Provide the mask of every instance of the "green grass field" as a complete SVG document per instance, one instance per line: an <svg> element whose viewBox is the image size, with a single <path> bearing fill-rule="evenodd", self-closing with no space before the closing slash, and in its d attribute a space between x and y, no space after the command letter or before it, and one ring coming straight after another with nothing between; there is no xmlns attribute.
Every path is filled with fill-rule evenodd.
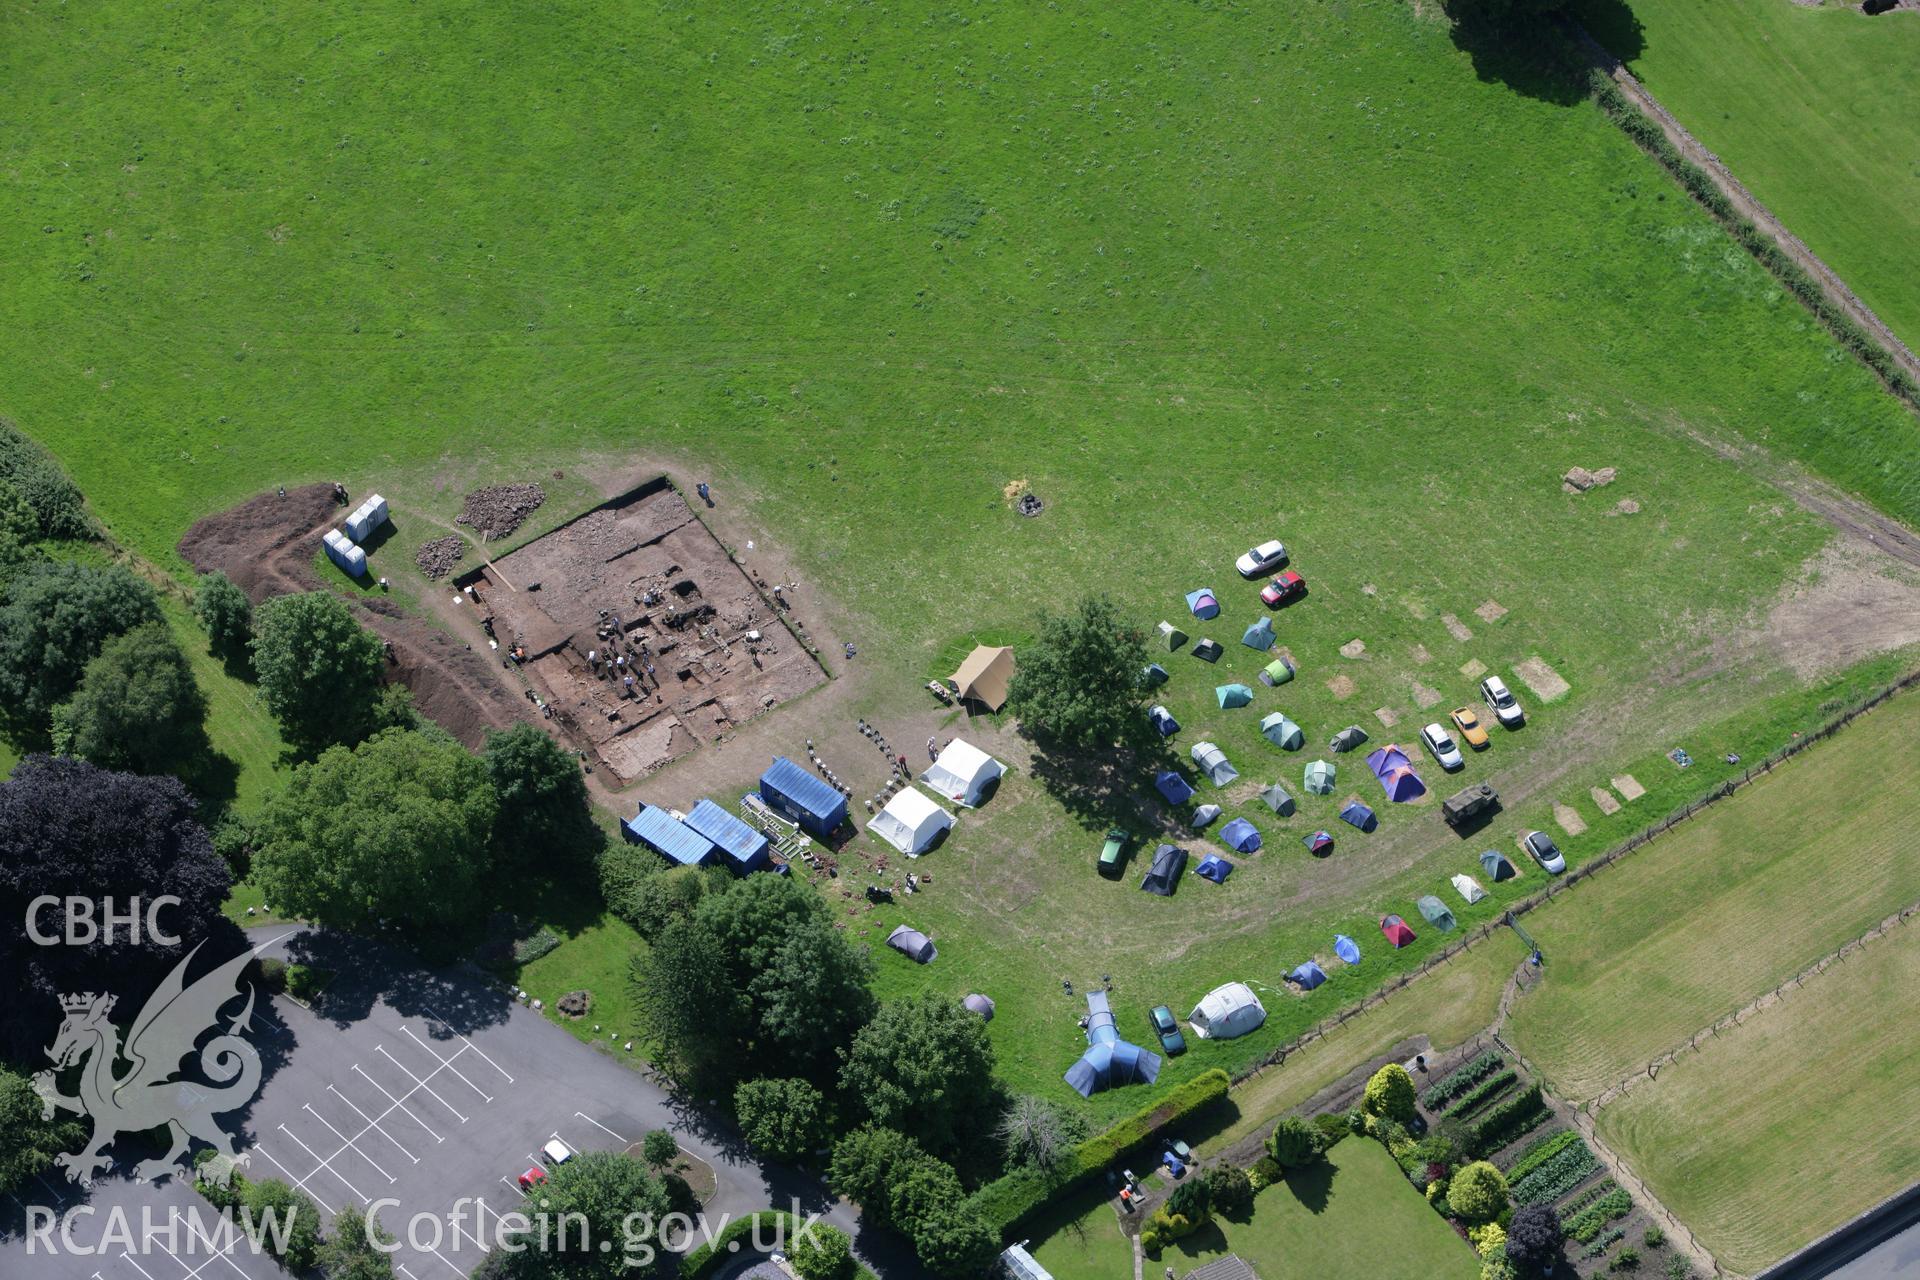
<svg viewBox="0 0 1920 1280"><path fill-rule="evenodd" d="M1920 347L1920 161L1920 85L1910 73L1920 57L1920 24L1904 13L1871 18L1834 0L1817 7L1760 0L1634 0L1630 8L1645 46L1637 55L1627 54L1635 41L1599 25L1595 36L1629 58L1631 68L1665 105L1912 347Z"/></svg>
<svg viewBox="0 0 1920 1280"><path fill-rule="evenodd" d="M1301 1274L1336 1280L1376 1280L1384 1276L1469 1280L1478 1274L1479 1260L1408 1183L1393 1160L1377 1142L1354 1138L1333 1146L1324 1162L1296 1172L1257 1195L1251 1215L1244 1223L1219 1219L1146 1261L1149 1275L1170 1264L1180 1274L1230 1253L1243 1257L1262 1277ZM1059 1280L1113 1280L1131 1268L1131 1245L1120 1230L1111 1201L1086 1196L1069 1206L1078 1216L1032 1244L1033 1255Z"/></svg>
<svg viewBox="0 0 1920 1280"><path fill-rule="evenodd" d="M1549 957L1546 983L1514 1007L1510 1033L1559 1095L1575 1102L1597 1093L1920 897L1908 835L1920 814L1920 797L1889 780L1885 764L1904 755L1920 727L1920 698L1908 693L1857 720L1850 728L1571 893L1526 916L1526 925Z"/></svg>
<svg viewBox="0 0 1920 1280"><path fill-rule="evenodd" d="M1895 669L1895 659L1807 683L1780 677L1790 653L1748 639L1833 535L1767 478L1793 462L1908 519L1920 513L1920 443L1912 420L1597 111L1542 102L1480 77L1441 24L1398 0L1316 1L1267 13L1174 9L879 12L860 5L708 7L559 3L545 10L368 3L350 14L136 0L78 18L57 9L15 14L0 59L10 92L0 144L1 322L19 343L0 371L0 409L61 455L116 535L162 564L191 519L277 484L331 478L390 496L400 525L388 561L449 521L472 484L538 478L556 493L542 520L584 504L588 477L656 462L713 482L724 511L787 554L861 650L843 718L925 716L922 674L964 634L1031 631L1033 610L1099 587L1148 626L1199 584L1222 590L1229 659L1210 669L1178 654L1168 695L1194 739L1214 734L1252 779L1289 777L1340 727L1398 707L1411 742L1417 680L1453 704L1469 697L1468 660L1502 671L1538 654L1573 686L1516 733L1467 767L1512 798L1488 845L1572 802L1592 826L1569 852L1587 854L1715 781L1723 751L1758 754ZM1267 983L1348 930L1369 958L1306 1001L1276 991L1262 1036L1189 1054L1165 1078L1247 1060L1438 948L1441 934L1389 957L1373 927L1483 848L1444 835L1430 805L1395 813L1318 864L1296 842L1349 794L1379 798L1352 760L1333 799L1312 803L1221 891L1193 880L1170 902L1092 876L1103 805L1022 772L929 863L937 887L909 905L943 950L928 971L882 953L880 991L987 989L1001 1001L994 1039L1014 1087L1053 1092L1082 1043L1059 980L1114 976L1124 1032L1232 977ZM1235 639L1257 610L1232 555L1278 532L1315 590L1279 621L1302 677L1245 712L1211 711L1211 686L1260 665ZM611 980L618 940L580 920L540 981ZM1308 728L1315 751L1285 757L1256 738L1257 713L1278 705ZM683 767L719 793L766 762L705 752ZM1603 820L1585 794L1628 767L1649 797ZM1568 496L1558 479L1570 465L1621 467L1613 488ZM1040 520L1013 517L1001 492L1023 478L1050 504ZM808 699L781 713L787 752L819 733ZM1703 763L1682 776L1659 754L1681 740ZM1096 1100L1096 1119L1138 1106L1124 1091Z"/></svg>
<svg viewBox="0 0 1920 1280"><path fill-rule="evenodd" d="M1902 1016L1920 985L1920 932L1909 924L1874 942L1749 1021L1718 1037L1596 1113L1598 1129L1726 1267L1752 1274L1910 1184L1920 1157L1920 1090L1913 1078L1911 1017Z"/></svg>

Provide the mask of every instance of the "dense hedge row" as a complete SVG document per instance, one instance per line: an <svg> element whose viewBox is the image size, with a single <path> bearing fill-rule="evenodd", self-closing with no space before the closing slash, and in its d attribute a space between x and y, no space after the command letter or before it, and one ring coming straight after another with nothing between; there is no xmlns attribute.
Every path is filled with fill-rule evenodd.
<svg viewBox="0 0 1920 1280"><path fill-rule="evenodd" d="M1897 396L1920 410L1920 388L1888 351L1827 296L1818 283L1767 233L1739 213L1707 173L1678 152L1658 124L1640 111L1607 74L1596 69L1590 73L1590 87L1596 103L1636 142L1668 170L1696 200L1725 225L1734 238L1768 270L1785 289L1806 305L1844 348L1874 371Z"/></svg>
<svg viewBox="0 0 1920 1280"><path fill-rule="evenodd" d="M1445 1112L1448 1117L1463 1118L1490 1102L1499 1094L1513 1084L1516 1078L1516 1072L1509 1068L1499 1072L1478 1084L1459 1097Z"/></svg>
<svg viewBox="0 0 1920 1280"><path fill-rule="evenodd" d="M776 1236L784 1242L796 1231L800 1223L791 1213L769 1209L733 1220L709 1241L690 1249L683 1257L679 1270L681 1280L699 1280L734 1254L728 1246L737 1243L751 1248L751 1238L758 1225L764 1223L763 1238Z"/></svg>
<svg viewBox="0 0 1920 1280"><path fill-rule="evenodd" d="M1430 1110L1436 1110L1474 1086L1504 1065L1504 1060L1498 1052L1489 1050L1469 1061L1430 1087L1423 1096L1422 1103Z"/></svg>
<svg viewBox="0 0 1920 1280"><path fill-rule="evenodd" d="M1226 1097L1231 1079L1224 1070L1214 1068L1177 1087L1167 1097L1078 1146L1063 1170L1050 1179L1031 1169L1018 1170L984 1186L971 1197L975 1208L1005 1237L1057 1197L1065 1195L1099 1177L1117 1163L1149 1149L1173 1125L1194 1116Z"/></svg>
<svg viewBox="0 0 1920 1280"><path fill-rule="evenodd" d="M1547 1113L1541 1099L1541 1090L1537 1083L1487 1112L1474 1126L1475 1147L1481 1152L1490 1153L1516 1139L1540 1123Z"/></svg>

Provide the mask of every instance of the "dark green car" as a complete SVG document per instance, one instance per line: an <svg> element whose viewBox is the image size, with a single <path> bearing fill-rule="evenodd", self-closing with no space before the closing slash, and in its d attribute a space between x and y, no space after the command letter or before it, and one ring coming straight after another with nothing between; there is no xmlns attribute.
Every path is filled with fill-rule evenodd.
<svg viewBox="0 0 1920 1280"><path fill-rule="evenodd" d="M1129 838L1126 832L1115 827L1106 833L1105 842L1097 864L1098 871L1103 876L1110 879L1118 879L1124 871L1126 845Z"/></svg>
<svg viewBox="0 0 1920 1280"><path fill-rule="evenodd" d="M1187 1046L1174 1016L1166 1005L1151 1008L1149 1015L1150 1023L1164 1050L1170 1056L1176 1056L1185 1052Z"/></svg>

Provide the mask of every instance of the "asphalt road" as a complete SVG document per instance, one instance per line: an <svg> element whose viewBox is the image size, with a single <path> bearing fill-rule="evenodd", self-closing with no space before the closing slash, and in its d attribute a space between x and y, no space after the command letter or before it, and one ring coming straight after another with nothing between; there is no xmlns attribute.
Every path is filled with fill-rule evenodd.
<svg viewBox="0 0 1920 1280"><path fill-rule="evenodd" d="M261 1052L266 1078L252 1105L223 1119L254 1177L277 1177L307 1192L329 1215L347 1206L378 1207L381 1223L401 1241L394 1268L399 1280L451 1280L468 1275L496 1240L501 1215L522 1205L517 1176L547 1163L541 1148L556 1138L575 1151L623 1150L654 1128L671 1130L682 1148L712 1165L718 1187L705 1207L704 1229L716 1232L731 1218L771 1206L819 1216L851 1234L861 1257L887 1280L924 1274L897 1236L863 1229L850 1205L832 1200L815 1177L752 1159L726 1118L683 1103L633 1065L580 1042L471 971L427 972L389 948L340 935L255 929L254 943L280 938L271 954L294 955L337 976L311 1009L282 996L258 1011L250 1039ZM207 1241L216 1224L202 1198L178 1178L137 1185L126 1174L131 1158L87 1192L63 1184L56 1169L22 1192L0 1222L0 1275L73 1280L277 1280L285 1274L245 1241ZM29 1206L82 1210L52 1242L26 1231ZM145 1222L176 1229L150 1233Z"/></svg>

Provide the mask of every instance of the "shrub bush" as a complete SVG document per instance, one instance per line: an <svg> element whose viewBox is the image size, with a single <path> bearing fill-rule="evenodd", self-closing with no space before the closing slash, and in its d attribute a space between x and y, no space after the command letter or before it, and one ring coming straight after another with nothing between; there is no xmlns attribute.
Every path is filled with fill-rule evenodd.
<svg viewBox="0 0 1920 1280"><path fill-rule="evenodd" d="M1668 1261L1666 1268L1666 1275L1669 1280L1693 1280L1693 1272L1691 1266L1683 1257L1673 1256Z"/></svg>
<svg viewBox="0 0 1920 1280"><path fill-rule="evenodd" d="M1498 1051L1487 1051L1466 1063L1428 1088L1420 1101L1431 1111L1438 1111L1453 1099L1459 1096L1506 1064Z"/></svg>
<svg viewBox="0 0 1920 1280"><path fill-rule="evenodd" d="M1268 1138L1266 1146L1269 1155L1281 1168L1300 1168L1318 1159L1321 1153L1317 1133L1308 1122L1295 1115L1289 1115L1282 1118Z"/></svg>
<svg viewBox="0 0 1920 1280"><path fill-rule="evenodd" d="M1316 1135L1316 1146L1322 1154L1343 1139L1349 1132L1347 1117L1343 1114L1334 1114L1330 1113L1314 1117L1312 1125Z"/></svg>
<svg viewBox="0 0 1920 1280"><path fill-rule="evenodd" d="M1170 1194L1165 1204L1165 1210L1171 1216L1184 1217L1196 1226L1203 1224L1210 1219L1212 1207L1211 1188L1207 1182L1197 1177L1189 1177L1178 1184Z"/></svg>
<svg viewBox="0 0 1920 1280"><path fill-rule="evenodd" d="M1618 1270L1631 1271L1638 1268L1640 1261L1640 1257L1637 1251L1630 1246L1622 1248L1613 1260L1610 1270Z"/></svg>
<svg viewBox="0 0 1920 1280"><path fill-rule="evenodd" d="M1226 1096L1231 1082L1225 1070L1213 1068L1178 1086L1159 1102L1142 1109L1105 1132L1079 1145L1056 1177L1050 1179L1031 1169L1017 1170L985 1185L971 1199L986 1220L1005 1236L1057 1197L1079 1189L1136 1154L1154 1150L1161 1134L1176 1125L1200 1115Z"/></svg>
<svg viewBox="0 0 1920 1280"><path fill-rule="evenodd" d="M1615 1243L1624 1238L1624 1230L1619 1228L1612 1228L1602 1234L1581 1253L1584 1258L1591 1259L1600 1257Z"/></svg>
<svg viewBox="0 0 1920 1280"><path fill-rule="evenodd" d="M1508 1205L1508 1188L1505 1180L1496 1167L1486 1161L1477 1161L1466 1166L1455 1174L1448 1189L1447 1198L1455 1213L1470 1222L1482 1222L1495 1218Z"/></svg>
<svg viewBox="0 0 1920 1280"><path fill-rule="evenodd" d="M1504 1249L1493 1249L1483 1257L1479 1280L1516 1280L1516 1268L1509 1259Z"/></svg>
<svg viewBox="0 0 1920 1280"><path fill-rule="evenodd" d="M793 1268L803 1280L852 1280L856 1264L848 1234L835 1227L820 1223L800 1237L791 1247L790 1256Z"/></svg>
<svg viewBox="0 0 1920 1280"><path fill-rule="evenodd" d="M1649 1248L1660 1248L1665 1242L1664 1231L1657 1225L1649 1225L1643 1234L1643 1244Z"/></svg>
<svg viewBox="0 0 1920 1280"><path fill-rule="evenodd" d="M1522 1178L1509 1183L1516 1203L1550 1203L1569 1192L1599 1167L1599 1162L1587 1146L1576 1138L1575 1142L1566 1145L1545 1160L1539 1163Z"/></svg>
<svg viewBox="0 0 1920 1280"><path fill-rule="evenodd" d="M32 509L42 536L52 539L89 539L95 530L80 491L53 457L9 422L0 421L0 478L13 487Z"/></svg>
<svg viewBox="0 0 1920 1280"><path fill-rule="evenodd" d="M759 1227L761 1239L778 1238L786 1241L798 1231L799 1221L784 1211L765 1210L735 1219L708 1241L694 1247L683 1256L679 1269L680 1280L699 1280L736 1253L729 1247L736 1244L746 1247Z"/></svg>
<svg viewBox="0 0 1920 1280"><path fill-rule="evenodd" d="M1256 1192L1283 1180L1283 1169L1272 1157L1263 1155L1250 1167L1248 1174L1251 1187Z"/></svg>
<svg viewBox="0 0 1920 1280"><path fill-rule="evenodd" d="M1507 1242L1507 1232L1496 1222L1490 1222L1470 1228L1467 1234L1469 1241L1483 1257L1496 1248L1504 1250Z"/></svg>
<svg viewBox="0 0 1920 1280"><path fill-rule="evenodd" d="M1389 1063L1375 1072L1366 1085L1364 1095L1364 1109L1372 1115L1405 1123L1415 1114L1415 1094L1412 1080L1405 1068L1396 1063Z"/></svg>
<svg viewBox="0 0 1920 1280"><path fill-rule="evenodd" d="M1220 1212L1231 1214L1251 1204L1254 1192L1248 1173L1237 1166L1224 1164L1215 1166L1206 1172L1205 1184L1214 1209Z"/></svg>

